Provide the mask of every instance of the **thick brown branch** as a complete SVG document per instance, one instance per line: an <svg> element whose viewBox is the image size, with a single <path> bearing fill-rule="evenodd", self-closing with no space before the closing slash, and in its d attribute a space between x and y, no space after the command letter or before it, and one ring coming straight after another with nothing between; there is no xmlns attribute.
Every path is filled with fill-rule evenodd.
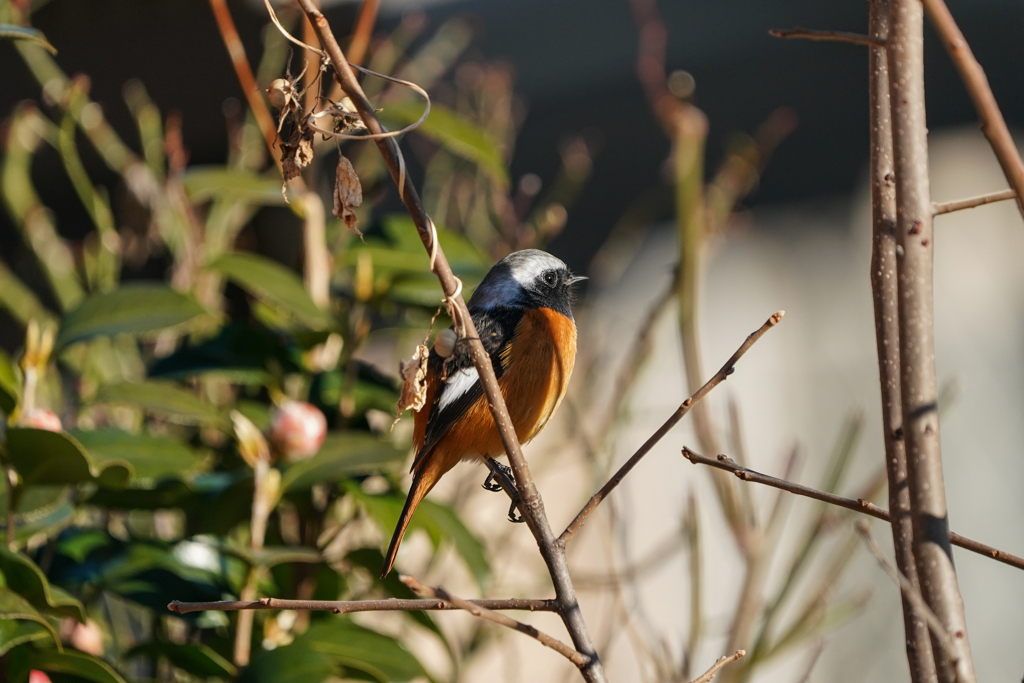
<svg viewBox="0 0 1024 683"><path fill-rule="evenodd" d="M1015 190L1009 189L1002 191L961 200L933 204L933 215L940 215L961 210L973 208L992 203L1014 199L1017 197Z"/></svg>
<svg viewBox="0 0 1024 683"><path fill-rule="evenodd" d="M573 649L561 641L531 626L489 609L479 604L459 598L450 594L442 587L431 588L422 584L414 578L409 576L403 576L401 580L417 594L430 596L454 608L466 611L475 616L509 628L534 638L543 645L554 650L568 659L580 669L589 663L589 657Z"/></svg>
<svg viewBox="0 0 1024 683"><path fill-rule="evenodd" d="M738 660L747 654L745 650L738 650L731 655L721 657L704 673L700 676L690 683L709 683L723 667Z"/></svg>
<svg viewBox="0 0 1024 683"><path fill-rule="evenodd" d="M971 97L981 121L981 130L989 141L1007 179L1017 196L1019 207L1024 214L1024 163L1010 133L983 69L978 62L948 8L943 0L924 0L923 4L936 30L942 39Z"/></svg>
<svg viewBox="0 0 1024 683"><path fill-rule="evenodd" d="M891 522L889 511L866 500L847 498L760 473L742 466L724 455L720 455L716 458L709 458L684 447L682 451L683 456L692 463L706 465L734 473L740 480L766 485L874 517L887 522ZM952 544L1024 571L1024 558L1000 550L994 547L954 533L950 531L949 539Z"/></svg>
<svg viewBox="0 0 1024 683"><path fill-rule="evenodd" d="M778 38L794 38L824 41L844 42L861 45L885 47L884 39L872 36L848 32L808 29L797 27L792 29L775 29L769 30L769 34Z"/></svg>
<svg viewBox="0 0 1024 683"><path fill-rule="evenodd" d="M546 516L543 502L530 473L497 381L489 356L484 349L460 291L462 285L454 275L440 245L435 244L436 233L416 190L409 181L397 142L392 138L376 138L375 142L399 189L399 193L415 225L448 301L452 304L454 317L463 325L472 358L517 484L521 500L520 510L535 538L552 580L559 605L559 612L572 638L575 648L589 657L588 664L580 670L586 680L595 682L607 680L583 618L568 570L563 547L557 543ZM335 78L356 109L370 133L379 134L384 130L339 46L327 20L311 0L297 0L313 27L334 68Z"/></svg>
<svg viewBox="0 0 1024 683"><path fill-rule="evenodd" d="M784 315L784 311L779 311L771 316L758 330L752 333L714 376L689 398L685 400L660 428L652 435L587 503L563 532L559 538L559 542L563 547L583 525L589 516L631 470L687 413L691 408L719 384L732 374L738 361L767 331L778 323Z"/></svg>
<svg viewBox="0 0 1024 683"><path fill-rule="evenodd" d="M919 585L913 550L913 524L907 480L907 463L905 445L902 437L902 407L898 313L896 211L892 127L887 56L884 48L873 47L869 51L872 237L870 276L873 302L881 400L885 466L890 511L892 515L891 529L898 569L915 587ZM906 597L902 603L906 650L912 683L933 683L936 679L935 664L927 625L915 613ZM873 0L869 4L869 29L874 37L884 39L888 36L889 0Z"/></svg>
<svg viewBox="0 0 1024 683"><path fill-rule="evenodd" d="M899 331L903 436L907 460L908 483L913 523L914 553L922 595L949 632L967 631L964 607L951 557L948 514L942 464L935 353L934 306L934 241L929 179L927 125L924 85L923 9L921 0L891 0L887 56L889 73L897 211ZM933 653L939 682L971 683L975 680L969 647L964 643L959 669L969 674L964 678L937 647L933 636Z"/></svg>
<svg viewBox="0 0 1024 683"><path fill-rule="evenodd" d="M170 611L181 614L200 611L278 610L315 611L328 611L341 614L359 612L392 611L425 611L462 609L436 599L392 599L349 601L295 600L271 598L264 598L253 601L181 602L175 600L167 606ZM557 611L557 601L550 599L494 599L467 601L474 605L491 610Z"/></svg>

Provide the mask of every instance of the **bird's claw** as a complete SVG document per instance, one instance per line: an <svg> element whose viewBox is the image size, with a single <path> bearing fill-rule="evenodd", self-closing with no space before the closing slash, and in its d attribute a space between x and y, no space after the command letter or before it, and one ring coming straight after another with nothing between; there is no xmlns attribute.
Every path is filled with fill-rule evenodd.
<svg viewBox="0 0 1024 683"><path fill-rule="evenodd" d="M514 479L511 468L492 459L489 464L492 469L482 485L483 488L489 491L496 492L502 490L502 486L494 480L499 473L505 475L514 485Z"/></svg>

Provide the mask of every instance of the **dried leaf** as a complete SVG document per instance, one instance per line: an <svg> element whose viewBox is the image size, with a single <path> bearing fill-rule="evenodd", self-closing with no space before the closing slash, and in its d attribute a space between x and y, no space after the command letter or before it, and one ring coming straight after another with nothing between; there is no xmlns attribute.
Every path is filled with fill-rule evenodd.
<svg viewBox="0 0 1024 683"><path fill-rule="evenodd" d="M339 154L334 196L333 214L344 221L347 227L362 238L362 234L357 227L357 217L354 209L362 204L362 191L360 181L350 161L344 155Z"/></svg>
<svg viewBox="0 0 1024 683"><path fill-rule="evenodd" d="M428 364L429 350L425 344L419 344L412 357L408 363L400 361L400 374L403 379L403 388L397 404L398 415L393 423L392 428L401 418L403 411L408 408L418 412L426 405L427 389L426 377Z"/></svg>
<svg viewBox="0 0 1024 683"><path fill-rule="evenodd" d="M303 124L296 126L289 138L281 144L281 155L283 177L285 182L299 175L302 169L309 165L313 159L313 143L314 131L307 126Z"/></svg>

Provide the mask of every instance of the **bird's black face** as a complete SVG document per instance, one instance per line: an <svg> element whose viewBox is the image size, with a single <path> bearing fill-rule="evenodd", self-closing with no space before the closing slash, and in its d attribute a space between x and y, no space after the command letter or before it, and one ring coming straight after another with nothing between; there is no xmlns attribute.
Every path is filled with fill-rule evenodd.
<svg viewBox="0 0 1024 683"><path fill-rule="evenodd" d="M550 308L571 318L572 285L587 278L580 276L574 276L563 262L550 254L539 250L530 249L512 253L495 265L480 284L470 301L470 307L486 309L499 307L520 308Z"/></svg>

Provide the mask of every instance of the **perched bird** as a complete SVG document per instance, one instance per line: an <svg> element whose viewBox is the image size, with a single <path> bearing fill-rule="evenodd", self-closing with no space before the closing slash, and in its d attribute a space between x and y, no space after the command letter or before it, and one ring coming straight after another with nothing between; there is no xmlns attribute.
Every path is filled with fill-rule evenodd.
<svg viewBox="0 0 1024 683"><path fill-rule="evenodd" d="M482 343L490 357L518 439L523 445L533 439L549 420L564 396L575 363L577 333L571 310L571 286L587 278L573 275L561 260L536 248L513 252L492 267L469 300L468 308ZM415 414L413 482L385 559L382 578L392 570L397 552L416 507L439 479L461 460L486 459L505 453L467 344L456 344L453 354L444 359L433 348L428 359L426 404Z"/></svg>

